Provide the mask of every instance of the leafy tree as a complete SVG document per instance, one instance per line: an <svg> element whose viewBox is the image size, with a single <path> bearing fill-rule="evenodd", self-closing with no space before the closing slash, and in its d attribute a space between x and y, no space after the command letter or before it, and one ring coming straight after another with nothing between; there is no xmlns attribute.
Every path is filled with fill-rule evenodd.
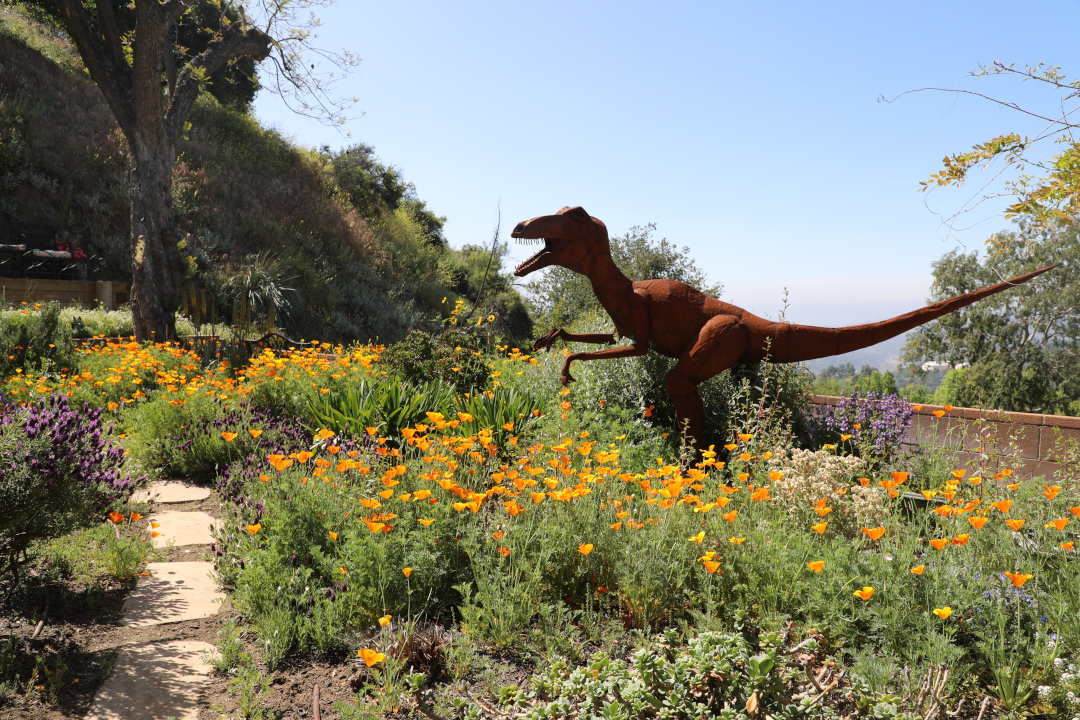
<svg viewBox="0 0 1080 720"><path fill-rule="evenodd" d="M163 83L175 85L176 68L187 63L206 50L216 33L221 31L223 23L240 22L242 9L213 0L191 0L189 11L178 20L173 31L174 57L166 56ZM255 59L248 57L241 57L211 73L207 79L203 89L224 105L243 110L248 109L259 88ZM111 11L117 32L122 40L130 39L135 30L135 8L128 0L111 0ZM35 8L44 19L62 27L64 20L57 0L23 0L27 6ZM87 17L95 31L100 34L102 30L99 15Z"/></svg>
<svg viewBox="0 0 1080 720"><path fill-rule="evenodd" d="M664 238L655 238L656 225L651 223L645 226L632 226L625 235L609 238L613 261L630 280L667 279L684 282L714 297L720 294L723 285L710 285L705 273L690 256L688 247L679 248ZM570 325L575 319L603 311L587 278L564 268L555 266L545 270L538 279L528 285L532 301L543 319L537 325L545 329Z"/></svg>
<svg viewBox="0 0 1080 720"><path fill-rule="evenodd" d="M976 77L1003 76L1035 82L1051 93L1057 110L1046 114L1023 108L1014 103L971 90L932 88L921 89L977 96L998 105L1012 109L1037 122L1037 132L1033 137L1010 132L973 146L972 151L944 157L942 170L921 183L923 190L964 185L972 168L983 169L997 162L1004 165L988 183L978 183L985 193L981 198L971 198L948 220L950 224L988 199L1004 197L1013 199L1005 214L1005 218L1026 218L1033 228L1045 228L1054 223L1074 223L1080 211L1080 143L1073 134L1080 126L1073 120L1080 94L1080 80L1071 80L1062 74L1060 67L1028 66L1022 69L996 61L988 67L981 67L970 74ZM986 242L996 253L1002 252L1005 244L1015 237L1010 234L995 234ZM1063 146L1057 154L1039 153L1051 140ZM997 185L997 178L1005 178L1003 187ZM1037 168L1033 175L1028 168Z"/></svg>
<svg viewBox="0 0 1080 720"><path fill-rule="evenodd" d="M869 369L870 373L862 374L856 378L854 385L857 390L864 392L872 392L882 394L898 394L898 389L892 372L887 372L883 373L866 365L863 369Z"/></svg>
<svg viewBox="0 0 1080 720"><path fill-rule="evenodd" d="M367 219L377 221L386 213L404 207L424 229L430 243L445 246L446 242L443 232L446 216L436 216L417 195L415 187L410 183L406 183L398 169L380 162L372 146L360 143L333 153L327 145L322 150L330 162L334 179L360 214Z"/></svg>
<svg viewBox="0 0 1080 720"><path fill-rule="evenodd" d="M1061 266L1032 282L990 297L914 330L908 338L900 358L916 378L923 374L919 366L926 361L945 361L954 367L966 363L969 367L949 372L934 398L956 405L992 407L1012 411L1076 413L1080 386L1080 243L1077 228L1054 225L1041 229L1029 227L1005 234L997 258L952 250L934 264L931 302L943 300L1059 261Z"/></svg>
<svg viewBox="0 0 1080 720"><path fill-rule="evenodd" d="M310 32L317 19L305 12L321 0L259 0L237 7L231 19L226 5L214 3L222 11L212 24L197 30L206 47L198 54L180 42L178 24L210 18L195 11L195 3L179 0L136 0L128 7L133 18L130 33L122 33L124 15L118 18L117 3L80 0L53 0L64 29L73 41L92 79L98 85L128 143L131 208L130 244L132 263L131 303L135 336L141 340L175 338L175 313L181 302L183 270L172 203L172 173L180 140L190 112L201 90L222 70L241 72L244 62L258 63L272 57L270 90L281 93L296 111L338 121L347 106L329 99L333 75L319 69L324 61L340 71L354 66L357 60L349 54L335 55L310 46ZM314 53L322 62L310 62Z"/></svg>

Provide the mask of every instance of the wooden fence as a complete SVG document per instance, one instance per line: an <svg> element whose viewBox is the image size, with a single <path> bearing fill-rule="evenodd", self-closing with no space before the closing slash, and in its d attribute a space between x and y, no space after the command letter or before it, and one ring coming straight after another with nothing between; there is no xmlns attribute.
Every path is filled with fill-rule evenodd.
<svg viewBox="0 0 1080 720"><path fill-rule="evenodd" d="M0 292L7 303L15 303L26 302L30 304L49 301L56 301L63 305L79 304L92 307L100 305L108 310L112 310L128 302L128 289L126 283L107 281L77 281L21 278L0 278Z"/></svg>
<svg viewBox="0 0 1080 720"><path fill-rule="evenodd" d="M1080 465L1080 418L1076 417L997 411L955 407L950 410L934 405L920 405L916 411L901 450L910 452L923 445L943 447L953 451L958 465L981 459L990 467L1008 467L1028 477L1048 477L1060 473L1059 478L1064 479L1070 470L1075 473ZM820 405L835 405L841 398L829 396L813 396L814 403Z"/></svg>

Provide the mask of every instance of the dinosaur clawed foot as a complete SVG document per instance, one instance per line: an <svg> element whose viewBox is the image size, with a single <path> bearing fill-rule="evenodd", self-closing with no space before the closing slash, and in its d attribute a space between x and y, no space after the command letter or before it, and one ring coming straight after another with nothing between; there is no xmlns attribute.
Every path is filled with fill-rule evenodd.
<svg viewBox="0 0 1080 720"><path fill-rule="evenodd" d="M557 328L550 331L535 342L532 349L535 352L545 349L550 349L551 347L559 336L562 330L561 328Z"/></svg>

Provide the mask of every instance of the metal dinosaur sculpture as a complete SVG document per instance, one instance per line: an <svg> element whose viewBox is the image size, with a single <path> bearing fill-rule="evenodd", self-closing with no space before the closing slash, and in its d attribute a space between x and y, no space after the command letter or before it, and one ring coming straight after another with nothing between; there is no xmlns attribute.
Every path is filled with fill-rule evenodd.
<svg viewBox="0 0 1080 720"><path fill-rule="evenodd" d="M579 207L565 207L554 215L541 216L518 224L511 234L515 239L542 241L545 247L516 268L514 276L521 277L554 264L587 276L597 298L615 323L614 334L571 334L560 328L550 331L533 345L534 352L549 347L558 339L570 342L613 344L617 334L632 339L633 345L567 355L561 377L564 386L574 380L569 371L575 360L593 360L642 356L652 350L679 360L664 381L672 400L679 429L685 428L689 441L700 447L703 410L696 385L739 363L755 363L767 357L773 363L790 363L841 354L872 346L986 297L1025 282L1057 266L1051 266L880 322L839 328L827 328L770 321L709 296L684 283L670 280L630 281L612 261L606 225Z"/></svg>

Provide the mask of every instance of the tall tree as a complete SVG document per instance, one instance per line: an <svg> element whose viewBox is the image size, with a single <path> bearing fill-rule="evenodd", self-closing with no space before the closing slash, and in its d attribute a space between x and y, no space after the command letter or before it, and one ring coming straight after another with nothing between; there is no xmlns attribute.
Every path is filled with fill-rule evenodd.
<svg viewBox="0 0 1080 720"><path fill-rule="evenodd" d="M171 202L172 172L187 117L199 94L215 74L242 60L260 62L273 57L274 89L299 101L298 111L340 120L346 106L329 100L327 77L305 56L312 51L339 69L351 68L358 60L346 52L339 55L316 50L308 44L314 22L302 19L300 12L320 0L261 0L255 6L215 1L220 13L214 26L203 28L204 50L193 55L177 41L176 25L195 5L191 0L134 0L132 31L122 34L113 0L52 0L92 79L99 86L129 145L132 284L130 297L136 337L141 340L163 340L175 338L175 312L179 305L183 272ZM315 102L304 99L306 92L314 92Z"/></svg>
<svg viewBox="0 0 1080 720"><path fill-rule="evenodd" d="M944 361L953 366L968 365L951 371L943 386L944 400L954 404L1017 411L1075 414L1080 408L1076 400L1080 395L1080 233L1076 227L1054 224L1042 229L1022 228L1020 232L1001 233L1001 249L996 257L951 251L934 264L931 303L1057 262L1063 264L1035 281L984 300L918 328L909 335L900 359L918 377L924 361Z"/></svg>

